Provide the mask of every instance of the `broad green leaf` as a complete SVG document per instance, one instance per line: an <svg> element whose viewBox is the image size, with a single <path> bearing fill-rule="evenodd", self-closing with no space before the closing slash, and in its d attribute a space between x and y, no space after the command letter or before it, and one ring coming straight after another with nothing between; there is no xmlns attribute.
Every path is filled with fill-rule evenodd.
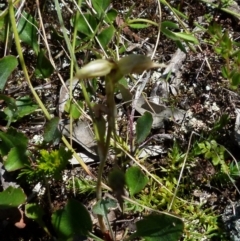
<svg viewBox="0 0 240 241"><path fill-rule="evenodd" d="M21 204L23 204L26 200L26 196L21 188L15 188L11 186L10 185L7 189L1 192L0 193L0 210L3 209L11 208L13 207L17 207Z"/></svg>
<svg viewBox="0 0 240 241"><path fill-rule="evenodd" d="M97 13L98 17L100 18L104 13L106 9L107 9L110 4L111 0L92 0L93 7Z"/></svg>
<svg viewBox="0 0 240 241"><path fill-rule="evenodd" d="M128 82L126 78L124 77L120 79L117 84L120 84L126 88L128 88Z"/></svg>
<svg viewBox="0 0 240 241"><path fill-rule="evenodd" d="M0 154L3 156L7 155L10 150L14 147L19 147L23 151L27 149L28 140L26 136L23 135L25 134L18 132L16 130L12 128L8 128L7 132L4 132L0 131Z"/></svg>
<svg viewBox="0 0 240 241"><path fill-rule="evenodd" d="M97 26L97 19L93 16L89 14L84 14L84 17L81 14L77 20L76 24L77 26L77 30L82 33L89 37L91 37L93 34L85 20L86 19L89 24L94 32ZM85 19L84 18L85 17Z"/></svg>
<svg viewBox="0 0 240 241"><path fill-rule="evenodd" d="M36 203L30 203L25 206L25 213L28 218L35 220L39 220L40 219L41 221L43 214L44 216L44 212L43 208Z"/></svg>
<svg viewBox="0 0 240 241"><path fill-rule="evenodd" d="M76 234L81 235L87 235L91 230L92 232L92 223L91 218L87 210L80 202L73 199L70 199L63 210L59 210L55 212L52 216L52 224L55 230L58 235L60 240L66 240L71 237L72 237Z"/></svg>
<svg viewBox="0 0 240 241"><path fill-rule="evenodd" d="M125 176L126 176L126 182L129 189L131 195L134 195L138 193L147 185L148 181L148 179L146 175L144 175L144 174L139 167L129 167L131 168L127 169Z"/></svg>
<svg viewBox="0 0 240 241"><path fill-rule="evenodd" d="M115 31L114 27L112 26L111 26L107 28L101 31L101 32L98 36L98 40L99 40L101 44L104 49L108 46L109 43L112 39L114 35Z"/></svg>
<svg viewBox="0 0 240 241"><path fill-rule="evenodd" d="M105 18L104 18L107 23L112 23L116 18L118 13L117 10L116 10L112 8L112 9L109 10L106 15Z"/></svg>
<svg viewBox="0 0 240 241"><path fill-rule="evenodd" d="M161 23L161 28L166 28L175 29L179 29L179 26L175 23L171 21L165 21Z"/></svg>
<svg viewBox="0 0 240 241"><path fill-rule="evenodd" d="M131 235L130 239L133 239L137 237L142 237L147 241L178 241L183 233L184 225L181 219L171 216L164 214L159 215L155 214L151 214L151 215L145 217L141 220L136 223L137 231L132 235Z"/></svg>
<svg viewBox="0 0 240 241"><path fill-rule="evenodd" d="M179 39L180 38L176 36L174 32L170 31L170 30L165 28L161 28L161 32L167 37L170 39L175 40L173 41L178 41Z"/></svg>
<svg viewBox="0 0 240 241"><path fill-rule="evenodd" d="M8 101L8 106L4 109L4 113L8 116L7 117L8 122L15 122L23 117L32 113L38 108L38 105L35 104L29 96L24 96L19 98L15 101L14 99L10 101ZM13 102L15 102L14 106L13 103Z"/></svg>
<svg viewBox="0 0 240 241"><path fill-rule="evenodd" d="M38 25L35 19L29 14L25 12L23 12L20 19L17 27L19 34L20 39L24 42L31 46L36 54L38 54L39 48L37 35L37 31Z"/></svg>
<svg viewBox="0 0 240 241"><path fill-rule="evenodd" d="M224 78L228 79L229 77L230 79L230 72L227 66L223 66L222 68L221 66L221 72Z"/></svg>
<svg viewBox="0 0 240 241"><path fill-rule="evenodd" d="M182 41L178 40L176 41L175 42L178 48L182 51L187 54L187 51Z"/></svg>
<svg viewBox="0 0 240 241"><path fill-rule="evenodd" d="M42 219L43 215L44 215L44 211L42 207L36 203L28 203L30 204L26 204L25 209L25 215L30 219L32 219L36 221L40 226L45 228L45 224Z"/></svg>
<svg viewBox="0 0 240 241"><path fill-rule="evenodd" d="M17 115L17 108L15 99L12 98L6 95L0 94L0 100L4 100L7 106L4 110L5 118L8 122L7 126L10 126L11 122L14 120Z"/></svg>
<svg viewBox="0 0 240 241"><path fill-rule="evenodd" d="M137 120L136 131L137 138L137 143L139 144L145 140L149 134L151 130L153 121L153 118L151 114L152 113L146 112Z"/></svg>
<svg viewBox="0 0 240 241"><path fill-rule="evenodd" d="M4 166L7 171L9 172L17 170L22 168L29 164L28 157L26 153L26 148L25 150L20 147L13 147L10 151L7 156L7 158L4 162Z"/></svg>
<svg viewBox="0 0 240 241"><path fill-rule="evenodd" d="M108 212L110 208L115 208L117 207L117 203L116 200L108 198L100 200L93 206L92 210L94 214L101 215L105 217L107 217Z"/></svg>
<svg viewBox="0 0 240 241"><path fill-rule="evenodd" d="M191 43L197 44L199 43L197 39L191 34L177 32L177 33L174 34L181 39L182 39L188 42L193 42Z"/></svg>
<svg viewBox="0 0 240 241"><path fill-rule="evenodd" d="M61 134L58 128L59 120L59 119L60 118L56 117L54 118L53 118L49 121L47 123L44 129L44 133L43 137L45 142L50 143L48 142L58 143L61 137Z"/></svg>
<svg viewBox="0 0 240 241"><path fill-rule="evenodd" d="M238 86L240 83L240 73L236 72L235 72L232 77L232 83L231 81L232 86Z"/></svg>
<svg viewBox="0 0 240 241"><path fill-rule="evenodd" d="M16 100L17 112L17 119L19 119L32 113L39 107L36 103L35 104L29 96L24 96L22 97L21 97Z"/></svg>
<svg viewBox="0 0 240 241"><path fill-rule="evenodd" d="M6 84L7 80L15 68L17 67L18 63L18 62L15 56L13 56L9 55L9 56L4 57L0 59L0 90L1 92L4 88Z"/></svg>
<svg viewBox="0 0 240 241"><path fill-rule="evenodd" d="M54 70L54 69L51 63L47 57L46 56L44 50L41 49L37 57L37 64L35 72L35 75L40 78L46 78L50 77Z"/></svg>
<svg viewBox="0 0 240 241"><path fill-rule="evenodd" d="M150 26L149 24L134 23L130 24L128 24L128 26L134 29L141 29L146 28Z"/></svg>
<svg viewBox="0 0 240 241"><path fill-rule="evenodd" d="M73 119L79 119L82 113L82 112L79 107L83 108L84 105L82 101L78 101L78 104L74 103L69 99L66 103L64 107L64 111L70 114Z"/></svg>

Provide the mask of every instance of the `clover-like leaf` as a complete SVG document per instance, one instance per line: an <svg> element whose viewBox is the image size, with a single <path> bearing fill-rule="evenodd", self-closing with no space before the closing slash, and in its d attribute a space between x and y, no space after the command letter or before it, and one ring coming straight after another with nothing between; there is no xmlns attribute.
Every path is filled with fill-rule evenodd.
<svg viewBox="0 0 240 241"><path fill-rule="evenodd" d="M4 132L0 131L0 154L4 156L5 155L9 152L12 147L18 147L22 149L26 149L28 141L27 137L22 133L13 128L8 128L7 132Z"/></svg>
<svg viewBox="0 0 240 241"><path fill-rule="evenodd" d="M0 59L0 90L1 92L4 88L6 84L8 78L11 74L13 70L17 67L18 63L18 62L15 56L12 56L10 55Z"/></svg>
<svg viewBox="0 0 240 241"><path fill-rule="evenodd" d="M0 210L3 209L11 208L13 207L17 207L21 204L25 202L26 198L26 196L21 188L15 188L11 186L10 185L7 189L1 192L0 193Z"/></svg>
<svg viewBox="0 0 240 241"><path fill-rule="evenodd" d="M130 239L133 239L137 237L142 237L147 241L178 241L180 238L183 232L184 225L181 219L169 215L163 214L159 215L157 214L152 214L150 215L145 217L141 220L136 223L137 231L132 235L131 235Z"/></svg>
<svg viewBox="0 0 240 241"><path fill-rule="evenodd" d="M69 199L64 209L56 211L52 216L52 224L55 230L59 237L59 240L67 240L77 234L82 235L87 235L92 229L92 223L91 218L87 210L79 201L73 199Z"/></svg>
<svg viewBox="0 0 240 241"><path fill-rule="evenodd" d="M7 156L7 158L4 162L4 166L6 170L10 172L13 171L23 168L25 165L29 164L28 157L26 151L26 149L22 149L21 147L13 147L10 151Z"/></svg>
<svg viewBox="0 0 240 241"><path fill-rule="evenodd" d="M98 36L98 40L99 40L101 44L104 49L108 46L109 43L112 39L114 35L115 31L114 27L113 26L109 26L109 27L101 31L101 32Z"/></svg>
<svg viewBox="0 0 240 241"><path fill-rule="evenodd" d="M136 129L137 141L138 144L144 141L149 134L151 130L153 121L153 117L152 117L151 113L147 112L145 112L137 121Z"/></svg>
<svg viewBox="0 0 240 241"><path fill-rule="evenodd" d="M138 193L147 185L148 181L148 179L146 175L144 175L144 174L139 167L131 167L128 169L127 170L125 175L126 179L126 183L129 189L131 195L134 195Z"/></svg>
<svg viewBox="0 0 240 241"><path fill-rule="evenodd" d="M49 142L58 143L61 137L61 134L58 128L59 120L58 116L57 118L56 116L55 118L53 118L48 122L47 123L44 130L44 136L43 134L44 140L45 142Z"/></svg>
<svg viewBox="0 0 240 241"><path fill-rule="evenodd" d="M108 198L100 200L93 206L92 210L94 214L101 215L105 217L107 217L108 211L111 208L115 208L117 207L117 203L116 200Z"/></svg>

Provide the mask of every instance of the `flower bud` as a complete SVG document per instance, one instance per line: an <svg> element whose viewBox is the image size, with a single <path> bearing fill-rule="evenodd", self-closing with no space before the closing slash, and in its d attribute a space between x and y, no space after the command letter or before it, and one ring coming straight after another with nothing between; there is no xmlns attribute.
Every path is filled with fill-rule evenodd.
<svg viewBox="0 0 240 241"><path fill-rule="evenodd" d="M108 60L103 59L100 59L93 61L84 66L80 69L77 71L76 76L79 79L91 78L105 76L109 74L112 70L116 68L116 64L115 63Z"/></svg>
<svg viewBox="0 0 240 241"><path fill-rule="evenodd" d="M139 73L139 74L146 70L153 68L158 68L162 67L162 64L159 64L152 61L149 57L142 55L133 55L135 54L124 57L117 62L118 67L121 72L122 75L126 75L130 73Z"/></svg>

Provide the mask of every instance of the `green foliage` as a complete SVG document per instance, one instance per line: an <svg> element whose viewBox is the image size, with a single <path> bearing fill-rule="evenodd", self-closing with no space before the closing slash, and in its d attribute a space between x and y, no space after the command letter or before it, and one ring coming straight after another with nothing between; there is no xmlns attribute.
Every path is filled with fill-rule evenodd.
<svg viewBox="0 0 240 241"><path fill-rule="evenodd" d="M93 0L92 2L94 10L97 12L97 18L100 19L102 18L100 17L102 17L109 6L111 2L111 0Z"/></svg>
<svg viewBox="0 0 240 241"><path fill-rule="evenodd" d="M29 164L28 157L26 151L26 149L22 149L20 146L16 146L12 148L11 149L8 154L6 159L4 161L4 167L5 167L7 171L12 172L10 171L15 171L22 168L26 165Z"/></svg>
<svg viewBox="0 0 240 241"><path fill-rule="evenodd" d="M189 33L181 32L174 32L174 30L178 30L179 28L179 26L175 23L171 21L163 21L161 24L161 32L167 37L172 40L176 42L176 44L182 51L186 52L184 45L183 46L182 41L191 43L198 44L198 41L193 34Z"/></svg>
<svg viewBox="0 0 240 241"><path fill-rule="evenodd" d="M49 143L51 142L55 144L55 143L59 143L61 136L61 134L58 128L59 120L59 119L60 118L56 117L54 118L53 118L48 122L47 123L44 130L44 134L43 137L45 142Z"/></svg>
<svg viewBox="0 0 240 241"><path fill-rule="evenodd" d="M36 222L41 222L42 224L42 218L44 214L44 209L43 211L42 207L35 203L31 203L30 205L30 203L25 206L25 212L27 217L31 219L38 221Z"/></svg>
<svg viewBox="0 0 240 241"><path fill-rule="evenodd" d="M38 54L39 50L38 40L37 35L37 27L38 25L35 19L29 14L25 12L23 12L20 19L17 27L18 29L20 39L27 44L32 47L36 54Z"/></svg>
<svg viewBox="0 0 240 241"><path fill-rule="evenodd" d="M194 150L195 155L198 155L203 154L204 156L204 158L212 160L213 165L217 166L218 165L223 163L224 161L224 157L225 149L223 146L219 146L215 140L210 140L212 141L206 141L198 143L196 148Z"/></svg>
<svg viewBox="0 0 240 241"><path fill-rule="evenodd" d="M234 163L236 162L231 162L230 166L229 167L229 173L230 177L232 177L234 179L240 177L240 162Z"/></svg>
<svg viewBox="0 0 240 241"><path fill-rule="evenodd" d="M151 114L152 113L146 112L137 120L136 131L136 139L138 144L139 144L144 141L149 134L151 130L153 121L153 118Z"/></svg>
<svg viewBox="0 0 240 241"><path fill-rule="evenodd" d="M1 144L0 147L0 152L2 156L6 155L10 150L13 147L19 147L22 149L26 149L28 141L28 139L20 132L13 128L8 128L7 132L4 132L0 131Z"/></svg>
<svg viewBox="0 0 240 241"><path fill-rule="evenodd" d="M41 150L39 159L37 161L37 172L43 176L48 175L46 176L51 176L56 179L61 179L61 171L63 171L72 155L71 151L68 150L67 152L64 148L65 147L60 147L59 150L54 150L50 152L49 152L46 150Z"/></svg>
<svg viewBox="0 0 240 241"><path fill-rule="evenodd" d="M82 112L79 107L83 108L84 103L81 101L77 101L77 103L73 103L71 100L67 100L66 105L65 103L64 111L70 115L73 119L79 119L82 113Z"/></svg>
<svg viewBox="0 0 240 241"><path fill-rule="evenodd" d="M32 219L39 223L40 226L42 227L46 226L45 225L42 219L44 214L44 211L41 206L35 203L28 203L25 207L25 212L26 216L30 219Z"/></svg>
<svg viewBox="0 0 240 241"><path fill-rule="evenodd" d="M94 214L103 216L105 220L105 222L108 222L108 216L107 218L108 212L112 209L116 209L118 205L117 206L117 201L109 198L104 199L100 200L94 205L92 210Z"/></svg>
<svg viewBox="0 0 240 241"><path fill-rule="evenodd" d="M129 189L130 193L132 196L138 193L143 190L146 185L147 185L148 181L148 179L146 175L144 175L144 174L139 167L131 167L127 169L126 174L126 183Z"/></svg>
<svg viewBox="0 0 240 241"><path fill-rule="evenodd" d="M232 88L236 89L240 83L240 70L239 72L240 57L239 52L240 54L239 44L233 40L232 39L227 31L223 31L220 25L214 24L210 26L209 25L208 32L211 38L211 39L207 41L210 42L213 46L214 51L222 58L224 59L225 63L225 64L221 69L222 74L224 78L228 79Z"/></svg>
<svg viewBox="0 0 240 241"><path fill-rule="evenodd" d="M27 165L24 170L23 168L19 176L25 176L30 180L40 180L51 177L57 180L60 180L62 176L61 173L64 169L68 163L68 161L71 157L72 156L72 152L68 150L65 150L64 147L60 147L59 150L54 150L50 152L44 149L40 150L39 154L40 154L37 160L34 168Z"/></svg>
<svg viewBox="0 0 240 241"><path fill-rule="evenodd" d="M106 49L108 45L112 39L114 35L115 31L114 27L110 26L111 27L108 27L102 30L100 34L98 35L98 39L100 42L103 48Z"/></svg>
<svg viewBox="0 0 240 241"><path fill-rule="evenodd" d="M6 95L0 94L0 100L4 100L6 104L6 107L5 107L3 112L2 115L4 114L5 116L5 120L9 121L8 122L8 126L13 122L15 122L28 115L34 112L38 107L39 106L35 104L29 96L25 96L17 98L16 100ZM0 112L1 114L1 110Z"/></svg>
<svg viewBox="0 0 240 241"><path fill-rule="evenodd" d="M147 241L156 241L160 240L165 241L178 241L182 234L184 226L183 222L181 219L171 216L163 214L162 215L152 214L150 215L145 217L141 220L136 223L137 231L129 237L132 239L138 237L142 237Z"/></svg>
<svg viewBox="0 0 240 241"><path fill-rule="evenodd" d="M14 56L9 55L5 57L0 59L0 91L4 90L4 88L6 84L7 80L13 71L17 66L18 64L17 60L15 56Z"/></svg>
<svg viewBox="0 0 240 241"><path fill-rule="evenodd" d="M8 13L7 15L7 10L3 11L0 11L1 16L0 19L0 42L5 42L5 41L7 34L7 29L9 18Z"/></svg>
<svg viewBox="0 0 240 241"><path fill-rule="evenodd" d="M39 78L49 78L53 72L54 70L54 69L50 61L46 56L45 51L41 49L38 54L37 57L37 65L35 71L35 75Z"/></svg>
<svg viewBox="0 0 240 241"><path fill-rule="evenodd" d="M7 171L14 171L22 168L29 163L28 161L27 152L27 148L28 140L23 134L12 128L8 128L6 133L1 131L0 132L0 138L1 142L0 149L0 156L5 159L4 162L4 167L5 167Z"/></svg>
<svg viewBox="0 0 240 241"><path fill-rule="evenodd" d="M233 0L222 0L220 1L220 5L222 8L226 8L230 6L233 2Z"/></svg>
<svg viewBox="0 0 240 241"><path fill-rule="evenodd" d="M18 207L19 205L24 203L26 200L26 196L21 188L15 188L11 186L10 185L7 189L1 192L0 193L0 211L1 213L1 209L6 209L14 207Z"/></svg>
<svg viewBox="0 0 240 241"><path fill-rule="evenodd" d="M96 182L94 181L84 179L86 178L81 178L76 177L69 179L67 183L67 187L68 189L76 192L76 193L85 194L91 194L95 192L96 186Z"/></svg>
<svg viewBox="0 0 240 241"><path fill-rule="evenodd" d="M159 24L146 19L132 19L134 4L127 13L123 13L123 25L117 27L114 22L118 14L116 10L110 7L111 0L91 0L91 9L85 1L79 1L80 9L84 4L84 14L80 13L75 14L71 20L71 27L68 33L63 25L69 26L69 19L60 20L61 30L52 28L49 33L52 39L57 40L63 44L64 50L69 51L71 64L70 76L75 75L72 66L76 66L75 53L82 54L91 59L98 59L80 68L75 68L76 77L82 80L80 98L84 96L85 100L68 100L65 106L65 110L73 120L77 120L83 115L79 107L83 108L88 107L93 123L100 162L98 180L90 181L81 177L68 180L68 188L73 189L80 193L90 193L97 188L97 202L92 211L98 215L103 216L106 222L109 209L117 207L117 201L110 199L103 199L101 189L104 164L109 155L109 149L113 146L118 150L117 157L129 161L128 153L135 154L139 151L134 148L145 141L151 131L153 119L151 114L147 112L137 120L136 133L129 147L129 140L118 136L115 129L115 109L114 95L116 91L120 91L124 102L131 103L132 97L125 76L132 73L140 73L145 70L162 66L151 61L149 57L138 55L131 55L115 60L117 54L126 54L126 47L127 43L120 41L120 34L123 28L127 27L140 30L152 26L159 28ZM189 154L189 159L185 165L186 150L182 150L176 141L173 146L163 158L163 165L153 171L158 174L148 177L139 167L133 166L127 169L126 173L117 169L112 170L108 177L109 185L116 196L121 207L125 205L134 212L145 212L144 208L138 205L137 202L157 210L170 210L183 218L186 222L184 236L185 240L201 240L209 238L218 232L217 217L211 209L206 209L203 205L188 203L177 197L170 206L176 189L179 197L189 198L186 193L191 184L184 175L184 183L178 183L181 169L186 167L189 171L195 157L200 156L212 162L214 166L220 173L228 174L233 178L239 176L239 163L232 163L228 166L225 162L225 149L217 144L216 137L230 119L226 114L215 124L210 139L196 143ZM45 180L53 178L57 180L61 179L61 172L65 168L72 153L61 147L57 150L51 150L59 143L61 135L58 129L59 117L52 118L44 112L48 120L44 130L44 146L31 146L31 153L27 152L28 142L26 137L10 128L5 132L0 131L0 153L7 171L22 169L20 176L24 175L31 181ZM69 200L64 209L55 211L52 216L52 224L58 236L58 240L71 240L76 235L89 235L93 225L88 212L83 205L75 200ZM131 236L128 240L138 237L151 241L160 240L168 240L172 241L181 239L184 227L181 219L168 215L152 214L137 222L137 232ZM18 29L20 40L35 52L36 62L34 75L41 79L51 77L54 69L47 56L49 54L42 43L42 38L37 35L39 26L34 17L24 11L19 20ZM212 38L210 42L214 47L215 52L224 59L226 64L222 69L223 76L230 80L231 85L235 88L239 85L240 74L238 70L240 64L239 45L230 38L229 34L217 26L209 27L209 33ZM167 1L160 1L172 11L178 22L167 21L161 22L161 31L168 38L175 42L178 47L185 51L186 45L192 47L200 41L181 23L181 19L188 20L187 16L178 9L172 8ZM16 99L6 95L0 95L0 99L4 101L4 108L0 113L9 125L34 112L38 106L27 96ZM17 58L13 56L7 56L0 60L0 91L4 90L7 80L17 65ZM42 220L43 210L41 206L34 203L25 205L25 212L26 216L36 221L48 232ZM0 17L0 41L6 40L6 26L9 16L8 11ZM10 197L16 199L13 205L24 203L23 199L3 191L0 195L0 209L4 199L11 202ZM106 86L102 93L107 96L103 103L94 103L96 92L99 86ZM130 197L137 201L134 205L129 202L123 203L123 196L126 185L130 193ZM227 7L230 0L221 0L220 7ZM104 50L109 57L102 59ZM19 57L23 49L17 49ZM105 84L102 78L100 82L98 77L105 77ZM92 79L87 84L86 79ZM31 165L27 159L31 158ZM57 9L57 0L54 1ZM12 23L11 30L15 28Z"/></svg>
<svg viewBox="0 0 240 241"><path fill-rule="evenodd" d="M92 231L92 223L91 218L87 210L80 202L73 199L69 199L67 203L63 210L57 210L52 216L52 224L55 230L58 235L59 240L68 240L68 238L72 237L75 235L86 235L90 232Z"/></svg>
<svg viewBox="0 0 240 241"><path fill-rule="evenodd" d="M185 155L181 150L178 143L175 141L172 148L169 151L167 155L168 155L168 166L166 167L161 167L161 170L164 172L168 173L170 175L175 176L177 172L178 174L181 167L182 167L183 161Z"/></svg>
<svg viewBox="0 0 240 241"><path fill-rule="evenodd" d="M192 152L193 156L203 155L207 160L210 160L215 167L216 172L213 178L219 181L221 181L222 184L231 182L230 178L233 177L235 172L237 174L238 165L228 165L225 160L226 160L227 155L226 154L226 150L223 146L218 144L215 140L209 140L211 141L206 140L198 143L195 145Z"/></svg>
<svg viewBox="0 0 240 241"><path fill-rule="evenodd" d="M97 26L97 21L95 17L90 14L85 14L80 16L79 16L76 22L75 21L75 26L76 26L78 31L83 34L91 38L93 35L92 31L90 29L95 30Z"/></svg>
<svg viewBox="0 0 240 241"><path fill-rule="evenodd" d="M215 122L210 134L210 137L217 138L223 130L227 125L229 122L230 118L228 114L223 114L218 121Z"/></svg>
<svg viewBox="0 0 240 241"><path fill-rule="evenodd" d="M134 28L137 29L146 28L150 26L149 24L134 23L133 23L131 24L128 25L128 26L134 29Z"/></svg>

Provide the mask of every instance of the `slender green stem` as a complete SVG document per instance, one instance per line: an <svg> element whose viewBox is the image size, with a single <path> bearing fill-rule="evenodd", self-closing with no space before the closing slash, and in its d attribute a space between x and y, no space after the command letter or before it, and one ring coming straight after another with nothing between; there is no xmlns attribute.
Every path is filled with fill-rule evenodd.
<svg viewBox="0 0 240 241"><path fill-rule="evenodd" d="M102 197L102 193L101 186L103 172L108 153L108 151L110 143L111 136L114 130L115 120L114 115L115 117L115 111L114 92L114 87L112 82L110 76L106 76L105 82L106 88L106 94L107 98L106 102L108 109L108 127L106 139L104 145L102 144L104 143L99 143L99 150L100 162L98 174L97 188L96 192L97 198L99 201Z"/></svg>
<svg viewBox="0 0 240 241"><path fill-rule="evenodd" d="M43 178L44 180L47 193L47 196L49 204L49 205L52 212L53 208L51 200L50 190L48 180L45 176Z"/></svg>
<svg viewBox="0 0 240 241"><path fill-rule="evenodd" d="M88 233L88 237L93 238L93 240L98 241L104 241L104 240L96 236L92 233Z"/></svg>
<svg viewBox="0 0 240 241"><path fill-rule="evenodd" d="M24 76L28 83L30 89L36 101L42 110L47 119L49 120L52 118L42 102L32 85L25 63L24 58L22 53L22 49L20 44L20 40L17 29L17 25L15 19L14 12L13 1L11 0L9 0L9 12L10 20L12 27L16 47L19 57L19 61L23 70Z"/></svg>
<svg viewBox="0 0 240 241"><path fill-rule="evenodd" d="M72 49L72 48L69 38L68 38L66 29L64 25L63 19L61 13L59 2L58 0L54 0L57 13L60 25L63 33L64 39L66 43L69 53L71 57L71 58L75 64L75 68L78 69L76 58Z"/></svg>
<svg viewBox="0 0 240 241"><path fill-rule="evenodd" d="M73 96L72 97L73 85L73 79L74 65L75 63L73 58L71 58L70 73L70 88L69 93L70 91L69 97L70 101L70 105L72 104ZM71 51L73 51L75 50L76 44L77 32L76 23L79 17L79 12L77 12L75 18L74 30L73 35ZM70 117L70 127L69 125L70 133L70 144L72 145L73 122L73 118L71 114ZM79 0L78 3L78 5L81 4L81 0ZM74 51L73 53L74 56Z"/></svg>
<svg viewBox="0 0 240 241"><path fill-rule="evenodd" d="M106 102L108 109L108 118L107 116L108 122L108 127L107 132L106 139L103 144L102 138L99 139L98 144L98 149L100 161L99 167L98 174L96 189L96 196L97 200L101 200L102 198L102 177L107 157L110 144L111 137L113 132L114 132L115 118L115 112L114 89L114 85L111 80L111 75L109 75L105 77L106 93L107 98ZM105 233L106 229L104 222L104 219L102 215L98 215L98 221L102 232ZM113 235L110 224L109 226L109 230L110 228L111 235Z"/></svg>

